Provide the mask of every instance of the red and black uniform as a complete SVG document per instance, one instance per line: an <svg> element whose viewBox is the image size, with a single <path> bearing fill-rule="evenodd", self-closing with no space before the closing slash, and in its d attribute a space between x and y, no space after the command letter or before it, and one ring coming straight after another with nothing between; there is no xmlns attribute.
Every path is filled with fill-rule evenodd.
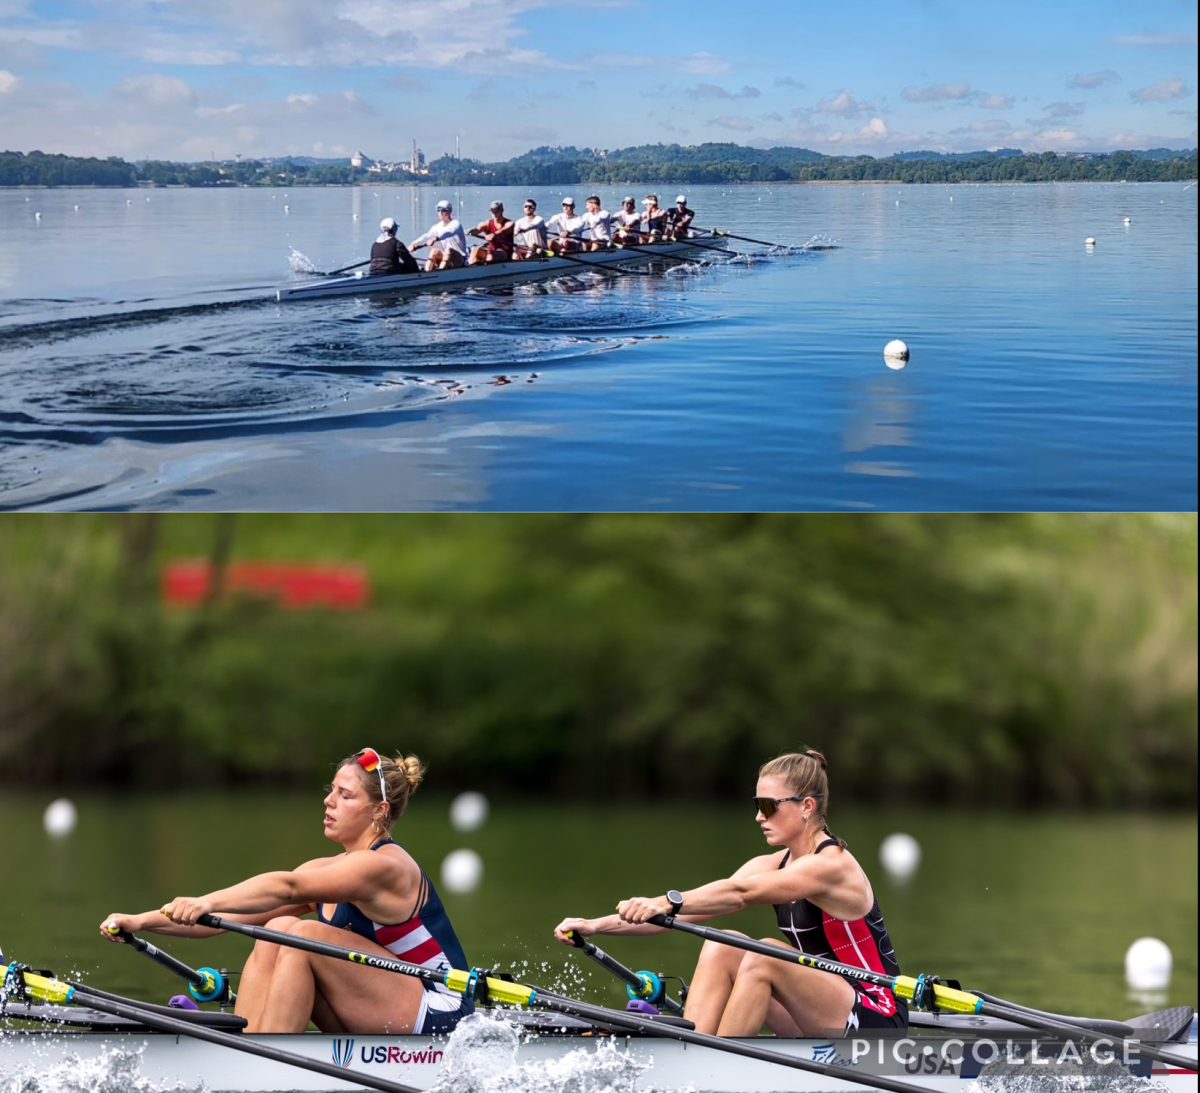
<svg viewBox="0 0 1200 1093"><path fill-rule="evenodd" d="M774 907L779 927L788 943L806 953L875 972L893 978L900 974L900 967L877 900L864 918L848 921L838 920L805 898ZM896 997L890 989L847 979L855 992L855 1002L845 1032L867 1028L906 1028L908 1024L907 1003ZM839 843L835 838L830 838L817 845L814 854ZM786 866L790 855L787 850L778 868Z"/></svg>
<svg viewBox="0 0 1200 1093"><path fill-rule="evenodd" d="M404 244L394 237L385 237L375 242L371 249L369 275L378 275L406 273L415 273L419 271L418 264Z"/></svg>
<svg viewBox="0 0 1200 1093"><path fill-rule="evenodd" d="M484 230L487 235L492 237L483 245L492 254L494 261L508 261L512 259L515 221L509 220L502 224L493 217L486 224Z"/></svg>

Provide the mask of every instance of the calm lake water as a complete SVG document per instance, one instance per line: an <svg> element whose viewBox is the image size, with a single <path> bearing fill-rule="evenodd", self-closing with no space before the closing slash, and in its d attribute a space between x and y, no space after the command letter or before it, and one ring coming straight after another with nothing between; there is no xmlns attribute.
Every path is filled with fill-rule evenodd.
<svg viewBox="0 0 1200 1093"><path fill-rule="evenodd" d="M968 987L1058 1012L1127 1016L1155 1006L1129 997L1123 979L1123 953L1138 936L1157 936L1170 945L1176 962L1168 1003L1194 1006L1197 998L1197 836L1194 816L1014 815L860 809L844 802L834 825L871 873L905 972L957 977ZM179 980L133 951L103 942L96 929L107 912L147 910L178 894L197 894L266 869L289 867L328 851L321 833L320 794L80 798L79 825L71 837L55 840L44 834L40 819L47 800L5 792L0 797L0 872L20 882L0 885L0 946L9 957L141 998L163 1001L181 989ZM531 804L493 800L491 820L479 831L458 833L448 826L446 801L431 796L415 801L396 832L439 884L439 864L451 850L467 846L482 855L483 883L470 895L441 891L472 963L507 969L526 982L580 994L602 1004L623 1006L623 987L616 979L552 940L551 928L567 914L603 915L622 897L696 885L728 873L763 848L749 806L588 807L563 803ZM690 978L699 943L683 934L649 939L599 938L601 946L628 965ZM905 884L889 881L878 863L877 847L886 833L905 830L920 841L924 854L916 879ZM250 944L243 938L223 937L206 941L166 941L163 946L186 963L240 968ZM724 922L763 937L776 932L770 911L757 908Z"/></svg>
<svg viewBox="0 0 1200 1093"><path fill-rule="evenodd" d="M1197 187L1184 185L850 186L690 187L697 223L791 246L756 259L678 266L650 277L585 275L542 285L449 294L277 304L272 293L302 259L325 271L363 259L382 215L395 216L409 239L433 221L432 188L257 190L0 190L0 507L291 510L1137 510L1194 509L1196 489ZM482 220L495 196L516 211L524 190L471 188L452 194L466 223ZM881 350L894 337L908 342L913 358L902 372L885 367ZM563 191L535 190L544 211L556 211ZM625 187L601 191L613 209Z"/></svg>

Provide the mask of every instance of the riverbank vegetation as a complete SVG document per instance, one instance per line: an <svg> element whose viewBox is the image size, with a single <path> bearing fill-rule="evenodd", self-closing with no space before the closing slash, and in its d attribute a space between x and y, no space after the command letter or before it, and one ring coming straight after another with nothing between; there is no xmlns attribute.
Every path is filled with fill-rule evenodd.
<svg viewBox="0 0 1200 1093"><path fill-rule="evenodd" d="M270 159L198 163L85 158L30 152L0 152L0 186L264 186L343 185L391 183L442 185L617 185L629 182L674 184L855 181L913 183L1100 181L1183 181L1197 178L1197 153L1165 150L1120 151L1104 154L1025 153L1015 150L949 155L932 152L902 153L888 158L828 156L800 148L755 149L732 144L705 144L697 146L650 145L611 151L572 148L537 148L505 162L492 163L446 156L430 162L426 173L414 173L404 165L387 168L353 167L345 160Z"/></svg>
<svg viewBox="0 0 1200 1093"><path fill-rule="evenodd" d="M365 745L411 750L455 774L455 783L576 797L745 796L747 771L772 754L808 743L827 752L839 797L980 805L1196 806L1196 515L836 516L72 516L4 518L0 531L0 781L22 784L175 788L250 782L304 786L327 778L331 761ZM216 595L188 608L163 601L165 567L182 559L205 559L219 576L240 561L357 564L371 582L368 602L358 610L287 610L270 598Z"/></svg>

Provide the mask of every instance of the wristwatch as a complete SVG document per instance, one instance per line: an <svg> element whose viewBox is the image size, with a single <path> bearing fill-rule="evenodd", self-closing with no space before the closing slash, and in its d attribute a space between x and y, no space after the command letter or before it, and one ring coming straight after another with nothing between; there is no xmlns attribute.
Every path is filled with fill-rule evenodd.
<svg viewBox="0 0 1200 1093"><path fill-rule="evenodd" d="M684 902L684 896L677 890L672 889L667 892L666 896L671 906L671 915L677 915L681 912Z"/></svg>

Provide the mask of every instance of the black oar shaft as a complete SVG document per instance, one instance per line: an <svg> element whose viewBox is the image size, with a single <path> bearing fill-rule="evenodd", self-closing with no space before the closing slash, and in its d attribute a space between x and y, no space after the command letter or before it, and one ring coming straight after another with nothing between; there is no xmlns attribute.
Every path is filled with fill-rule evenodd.
<svg viewBox="0 0 1200 1093"><path fill-rule="evenodd" d="M684 255L666 254L660 253L652 247L636 245L621 241L617 241L616 246L620 249L627 250L637 253L648 255L660 259L701 264L705 260Z"/></svg>
<svg viewBox="0 0 1200 1093"><path fill-rule="evenodd" d="M121 931L123 941L137 952L149 958L199 988L208 985L208 977L175 958L144 939L126 931Z"/></svg>
<svg viewBox="0 0 1200 1093"><path fill-rule="evenodd" d="M623 275L650 276L642 271L624 269L611 263L598 263L566 253L561 253L553 256L597 270L608 272L609 271Z"/></svg>
<svg viewBox="0 0 1200 1093"><path fill-rule="evenodd" d="M319 273L318 276L334 276L368 265L372 259L368 259L331 271Z"/></svg>
<svg viewBox="0 0 1200 1093"><path fill-rule="evenodd" d="M417 1093L415 1087L385 1080L357 1071L350 1073L345 1068L300 1056L241 1036L220 1032L185 1020L167 1017L146 1010L131 1002L117 1000L101 993L94 993L84 986L75 984L75 1000L93 1009L137 1022L160 1031L201 1040L284 1064L388 1093Z"/></svg>
<svg viewBox="0 0 1200 1093"><path fill-rule="evenodd" d="M571 942L588 956L639 993L647 988L646 979L640 974L627 967L578 933L573 933ZM664 990L661 1000L661 1006L678 1015L683 1015L683 1006L666 996Z"/></svg>
<svg viewBox="0 0 1200 1093"><path fill-rule="evenodd" d="M769 247L779 247L784 245L777 242L773 242L756 239L735 234L727 231L714 229L696 229L706 231L715 237L724 237Z"/></svg>

